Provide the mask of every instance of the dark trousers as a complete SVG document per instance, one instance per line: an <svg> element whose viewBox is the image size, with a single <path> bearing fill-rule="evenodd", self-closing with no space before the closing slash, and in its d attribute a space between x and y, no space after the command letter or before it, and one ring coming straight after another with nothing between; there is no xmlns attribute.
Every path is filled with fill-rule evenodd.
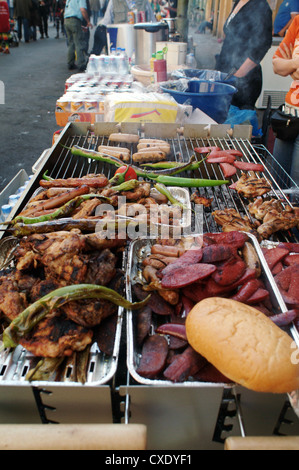
<svg viewBox="0 0 299 470"><path fill-rule="evenodd" d="M106 53L108 48L107 43L107 30L105 26L101 25L98 25L94 34L94 42L91 54L100 55L103 49L106 48Z"/></svg>
<svg viewBox="0 0 299 470"><path fill-rule="evenodd" d="M67 37L68 49L67 60L68 66L73 66L75 63L76 54L77 56L77 64L79 69L83 70L86 65L87 61L85 50L84 34L82 28L82 22L76 18L72 17L70 18L65 18L64 24Z"/></svg>
<svg viewBox="0 0 299 470"><path fill-rule="evenodd" d="M47 38L48 34L48 17L47 13L41 13L40 33L42 37L43 36L45 35Z"/></svg>
<svg viewBox="0 0 299 470"><path fill-rule="evenodd" d="M30 34L29 21L27 18L18 17L17 19L18 37L20 41L22 38L22 26L24 30L24 38L26 42L28 42L30 38Z"/></svg>

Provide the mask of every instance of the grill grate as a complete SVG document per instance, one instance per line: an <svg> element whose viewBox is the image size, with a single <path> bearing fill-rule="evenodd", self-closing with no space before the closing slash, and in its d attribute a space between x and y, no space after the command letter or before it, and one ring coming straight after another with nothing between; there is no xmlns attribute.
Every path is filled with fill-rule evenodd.
<svg viewBox="0 0 299 470"><path fill-rule="evenodd" d="M264 164L266 171L261 175L266 178L271 186L271 192L266 195L280 200L284 206L289 205L293 207L297 206L299 195L299 188L270 153L263 145L253 145L248 139L226 138L187 138L177 133L176 137L164 139L171 145L172 160L179 162L188 162L191 156L195 154L194 148L205 146L216 146L224 150L229 149L239 150L243 153L245 161ZM239 195L227 185L216 187L199 188L198 192L201 196L214 199L210 208L205 208L203 212L203 231L208 232L216 232L221 230L211 214L214 210L233 208L240 214L255 223L247 208L249 201ZM79 177L89 173L103 173L110 178L115 170L109 165L82 157L74 156L65 148L61 148L50 176L54 178ZM70 148L74 145L96 151L99 145L110 145L108 136L99 136L89 130L86 135L73 135L68 137L65 146ZM183 176L195 177L209 179L225 179L220 167L216 164L212 165L203 161L199 170L189 175L187 171ZM270 237L275 241L298 241L297 229L286 232L281 232ZM132 155L136 150L135 144L120 143L122 147L127 146L130 150ZM236 174L231 178L231 183L236 182L242 174L238 169ZM194 231L200 228L197 220L193 220ZM196 190L190 189L190 195ZM256 177L262 177L257 172ZM198 154L197 159L201 158Z"/></svg>
<svg viewBox="0 0 299 470"><path fill-rule="evenodd" d="M47 157L40 164L26 192L11 214L12 219L25 205L39 187L39 182L45 172L52 178L80 177L89 174L104 173L109 179L113 175L114 169L111 165L80 156L73 156L69 148L75 145L88 149L97 150L98 145L109 145L109 132L98 133L87 127L72 124L65 129ZM179 162L188 162L196 147L207 146L217 146L224 150L229 149L241 150L246 161L264 164L266 171L263 175L271 185L271 196L280 199L284 205L296 206L299 188L284 171L264 146L254 146L248 139L233 138L229 136L217 138L213 137L187 137L176 131L172 135L164 138L161 134L156 138L163 138L170 143L172 160ZM217 232L222 230L216 223L211 213L218 209L234 208L243 216L253 220L247 209L248 201L238 195L235 190L230 189L228 185L216 187L199 188L200 195L213 200L211 207L203 210L203 232ZM25 353L22 348L16 348L15 353L2 352L0 359L0 385L29 385L25 378L26 372L36 359ZM116 341L116 351L112 358L101 355L96 348L92 350L86 385L99 385L105 383L115 374L117 367L122 315L120 313L119 322L118 337ZM184 176L212 179L225 179L218 165L207 164L204 160L196 174L185 172ZM69 364L68 368L60 381L40 383L44 386L63 385L82 386L72 381L72 371L73 365ZM272 236L272 241L298 241L297 230L286 231ZM121 143L120 145L129 147L132 155L136 150L136 144ZM193 218L192 223L194 233L199 227L199 221ZM232 179L232 184L241 176L242 172L238 170L236 175ZM195 190L191 188L190 195ZM154 137L153 133L147 137ZM6 235L1 233L1 238Z"/></svg>

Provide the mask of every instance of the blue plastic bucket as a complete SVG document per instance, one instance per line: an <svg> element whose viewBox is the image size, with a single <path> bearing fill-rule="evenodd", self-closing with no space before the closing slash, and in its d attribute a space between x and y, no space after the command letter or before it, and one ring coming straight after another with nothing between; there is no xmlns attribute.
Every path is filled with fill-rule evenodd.
<svg viewBox="0 0 299 470"><path fill-rule="evenodd" d="M237 90L234 86L225 83L206 80L190 80L188 91L184 92L175 90L171 84L164 83L161 89L164 93L169 93L179 104L189 104L193 106L193 108L198 108L208 115L216 122L221 124L226 120L233 96Z"/></svg>

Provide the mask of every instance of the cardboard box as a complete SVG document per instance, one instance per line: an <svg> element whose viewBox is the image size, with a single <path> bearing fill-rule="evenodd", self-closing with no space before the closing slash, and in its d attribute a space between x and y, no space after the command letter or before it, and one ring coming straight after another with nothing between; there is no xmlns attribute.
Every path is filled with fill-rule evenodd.
<svg viewBox="0 0 299 470"><path fill-rule="evenodd" d="M160 41L156 43L156 52L162 50L165 46L167 49L167 53L165 54L165 58L167 62L167 66L169 66L173 70L173 66L177 66L184 65L186 61L187 47L187 43L181 42L174 42Z"/></svg>

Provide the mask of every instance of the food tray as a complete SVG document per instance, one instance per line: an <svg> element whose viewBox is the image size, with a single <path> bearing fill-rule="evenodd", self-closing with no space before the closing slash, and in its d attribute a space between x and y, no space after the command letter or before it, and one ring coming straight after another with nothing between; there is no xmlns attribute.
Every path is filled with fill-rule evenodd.
<svg viewBox="0 0 299 470"><path fill-rule="evenodd" d="M185 206L184 210L182 212L182 217L180 221L180 227L185 228L190 228L191 230L191 217L192 211L190 198L190 194L188 189L180 187L167 187L168 190L174 198ZM154 188L153 187L152 191L157 192L159 192Z"/></svg>
<svg viewBox="0 0 299 470"><path fill-rule="evenodd" d="M86 381L83 383L74 381L75 363L69 360L63 372L58 375L53 375L52 380L34 381L28 381L26 378L27 373L36 366L40 358L35 356L19 345L14 349L5 349L0 352L0 386L29 386L54 387L63 386L82 387L97 386L107 384L114 376L117 370L120 348L124 309L119 306L117 315L116 328L113 351L111 356L104 353L100 350L96 342L91 343L89 358L86 370ZM0 251L0 269L13 262L13 250L17 245L14 239L8 237L2 240ZM125 254L122 261L122 265L123 271L125 264ZM0 338L0 345L2 344Z"/></svg>
<svg viewBox="0 0 299 470"><path fill-rule="evenodd" d="M290 333L292 336L298 347L299 347L299 333L297 329L293 323L292 323L289 328ZM261 243L261 247L264 248L268 249L272 249L278 246L279 242L276 242L268 240L263 240ZM282 307L281 310L285 313L288 309L280 293L279 289L277 289L280 297L281 299L281 303ZM276 286L276 284L274 278L273 279L273 281ZM271 271L270 273L273 278Z"/></svg>
<svg viewBox="0 0 299 470"><path fill-rule="evenodd" d="M127 312L127 364L128 370L131 376L137 383L145 385L180 387L213 387L230 388L233 384L222 383L202 382L193 380L189 380L182 383L174 383L170 381L161 379L148 379L140 376L137 372L138 365L141 357L141 349L136 344L135 336L136 322L135 318L138 312L129 310ZM135 283L144 281L142 275L142 262L145 257L149 255L152 245L156 243L156 240L137 240L131 243L128 253L128 258L126 282L127 298L131 301L136 301L133 292L132 287ZM250 242L254 247L260 261L262 272L261 277L268 289L272 303L277 313L286 311L286 307L269 268L264 257L263 253L255 236L249 233L247 233ZM152 328L153 332L156 326L153 321Z"/></svg>

